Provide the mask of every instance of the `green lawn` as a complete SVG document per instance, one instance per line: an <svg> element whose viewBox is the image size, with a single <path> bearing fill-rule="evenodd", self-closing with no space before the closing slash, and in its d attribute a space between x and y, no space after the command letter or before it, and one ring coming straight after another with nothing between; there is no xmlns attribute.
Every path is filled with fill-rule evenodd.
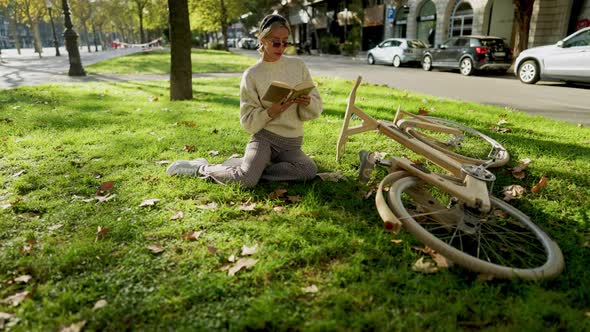
<svg viewBox="0 0 590 332"><path fill-rule="evenodd" d="M249 137L239 126L239 78L194 79L194 101L169 102L167 82L92 83L79 85L49 85L0 91L0 301L27 290L29 297L15 306L0 302L0 313L14 314L18 320L13 331L53 331L85 320L85 330L329 330L474 330L478 329L532 331L558 330L581 331L590 329L590 227L590 130L501 108L444 100L372 85L360 86L357 104L377 118L392 119L392 109L403 103L405 110L434 109L433 115L453 119L482 131L502 142L512 154L511 168L526 157L533 160L523 180L516 180L503 169L497 170L496 195L505 185L518 184L530 189L544 174L550 181L538 194L529 193L512 203L531 217L562 246L567 268L557 279L541 282L503 281L479 281L476 274L457 267L430 275L411 271L412 264L425 254L411 248L418 243L404 230L397 236L384 232L372 199L363 199L370 187L355 182L360 148L417 158L395 143L373 133L352 137L342 162L335 162L335 146L352 81L317 78L326 108L321 118L307 124L304 151L313 156L321 172L342 172L348 179L337 183L317 180L306 183L262 183L253 191L234 186L223 186L197 179L168 177L160 161L206 157L212 162L221 162L232 154L241 153ZM256 265L231 277L225 269L231 256L241 257L241 248L257 245ZM499 133L488 129L504 118L512 133ZM115 184L101 196L105 201L92 200L102 183L111 181ZM276 189L286 189L292 201L268 196ZM202 231L194 242L182 238L189 231ZM164 251L156 255L147 247L158 243ZM140 206L146 199L159 199L154 205ZM14 279L28 274L33 278L25 283ZM107 300L106 307L92 309L99 300ZM318 292L303 291L314 284Z"/></svg>
<svg viewBox="0 0 590 332"><path fill-rule="evenodd" d="M90 74L164 74L170 73L170 51L152 51L144 53L137 53L104 61L85 67ZM205 50L193 49L191 54L192 68L193 73L228 72L242 72L256 61L256 59L239 55L232 53L223 51Z"/></svg>

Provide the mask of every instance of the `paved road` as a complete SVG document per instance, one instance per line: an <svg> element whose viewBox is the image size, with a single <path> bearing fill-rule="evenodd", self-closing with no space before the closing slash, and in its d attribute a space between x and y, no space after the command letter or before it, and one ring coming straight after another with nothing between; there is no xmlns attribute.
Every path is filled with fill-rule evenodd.
<svg viewBox="0 0 590 332"><path fill-rule="evenodd" d="M500 76L496 75L472 76L466 77L456 72L434 70L428 73L420 68L395 68L391 66L376 65L372 66L365 63L364 59L358 59L329 56L304 56L305 60L314 75L355 79L359 75L363 76L363 81L378 84L385 84L396 89L413 91L436 96L493 105L508 107L535 115L539 115L575 123L590 125L590 86L578 85L571 87L561 83L545 82L534 85L526 85L517 80L512 73ZM257 56L256 52L240 50L238 52L252 56Z"/></svg>
<svg viewBox="0 0 590 332"><path fill-rule="evenodd" d="M363 76L364 81L376 84L384 84L397 89L408 90L441 97L509 107L533 114L590 126L590 88L586 86L569 87L559 83L545 83L533 85L522 84L511 75L499 76L478 76L466 77L454 72L435 71L426 72L419 68L396 68L389 66L370 66L357 59L331 56L304 56L305 60L313 75L354 79L359 75ZM0 88L12 88L24 85L65 82L147 80L169 79L169 75L95 75L83 77L70 77L65 74L69 68L67 53L64 49L61 57L54 57L55 50L47 48L42 59L31 51L24 50L24 54L20 56L2 49L2 62L0 66ZM82 64L87 65L111 58L142 51L136 48L114 50L88 53L85 48L81 50ZM258 58L258 52L233 49L236 52ZM200 74L195 76L223 76L240 75L238 74Z"/></svg>

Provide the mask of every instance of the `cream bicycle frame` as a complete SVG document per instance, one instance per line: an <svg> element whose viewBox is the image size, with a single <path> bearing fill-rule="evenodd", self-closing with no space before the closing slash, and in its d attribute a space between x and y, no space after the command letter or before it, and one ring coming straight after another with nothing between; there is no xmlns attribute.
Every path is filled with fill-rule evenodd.
<svg viewBox="0 0 590 332"><path fill-rule="evenodd" d="M419 165L404 158L396 157L391 159L392 164L389 171L404 170L411 175L439 188L464 202L470 207L486 212L491 210L490 194L488 189L487 182L476 178L462 171L462 162L424 143L400 129L409 126L422 128L447 133L461 133L456 129L435 123L423 117L398 110L394 120L394 126L389 122L377 120L368 115L355 105L356 93L362 79L359 75L348 98L347 108L343 125L337 144L336 157L338 161L343 153L349 136L369 131L376 130L401 144L411 150L425 157L432 162L453 174L457 178L457 182L435 173L430 172ZM402 224L393 215L388 208L388 220L384 219L386 223L393 222L396 229ZM363 121L359 126L350 127L350 120L353 114L359 117ZM377 206L383 218L383 213L378 200ZM401 119L404 115L412 117L412 119Z"/></svg>

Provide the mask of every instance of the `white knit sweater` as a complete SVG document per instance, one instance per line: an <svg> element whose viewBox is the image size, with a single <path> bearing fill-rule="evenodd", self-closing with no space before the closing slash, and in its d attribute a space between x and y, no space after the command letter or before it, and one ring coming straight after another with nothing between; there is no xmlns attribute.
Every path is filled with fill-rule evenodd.
<svg viewBox="0 0 590 332"><path fill-rule="evenodd" d="M310 94L311 99L310 103L306 108L295 103L285 111L273 119L268 116L267 109L271 107L272 103L261 100L272 81L281 81L291 85L295 85L305 80L311 80L311 76L307 67L301 59L282 56L278 61L270 62L260 60L244 72L241 82L240 91L240 121L245 130L252 134L264 129L284 137L299 137L303 135L303 122L319 117L322 110L322 100L316 87Z"/></svg>

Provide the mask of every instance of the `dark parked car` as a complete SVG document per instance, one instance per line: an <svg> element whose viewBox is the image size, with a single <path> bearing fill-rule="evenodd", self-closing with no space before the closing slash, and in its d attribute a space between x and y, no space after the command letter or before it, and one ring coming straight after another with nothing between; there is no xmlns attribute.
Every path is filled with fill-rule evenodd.
<svg viewBox="0 0 590 332"><path fill-rule="evenodd" d="M509 68L511 64L512 58L511 50L507 47L502 39L498 37L484 36L462 36L450 38L443 44L433 48L425 49L422 64L423 69L428 71L435 67L459 69L462 74L467 76L472 74L478 70L490 70L505 73Z"/></svg>

